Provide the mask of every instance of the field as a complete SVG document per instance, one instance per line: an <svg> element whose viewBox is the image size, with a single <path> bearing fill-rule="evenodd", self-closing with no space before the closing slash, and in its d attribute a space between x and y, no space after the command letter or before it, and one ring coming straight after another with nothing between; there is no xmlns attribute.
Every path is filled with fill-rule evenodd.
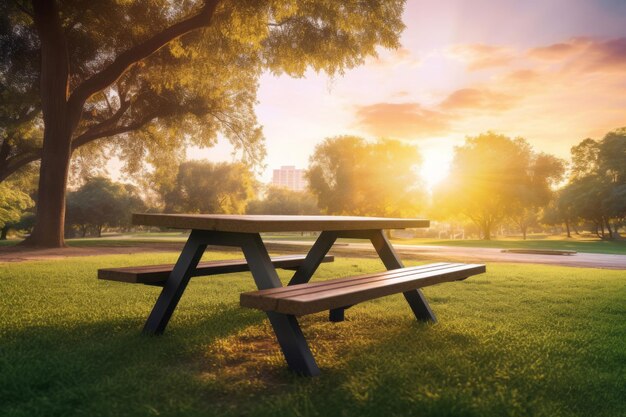
<svg viewBox="0 0 626 417"><path fill-rule="evenodd" d="M160 337L141 336L141 326L158 292L157 288L96 281L98 267L173 262L175 253L98 256L57 261L39 261L0 265L0 416L186 416L205 415L300 416L390 416L394 415L463 416L626 416L626 272L531 265L488 264L488 273L465 281L428 288L424 291L441 321L435 325L415 323L401 295L359 305L346 312L347 322L329 324L324 313L303 318L302 325L323 373L315 379L300 378L288 372L263 313L238 307L238 293L255 288L247 273L196 279L185 294L166 334ZM317 280L382 268L377 260L345 259L321 267Z"/></svg>
<svg viewBox="0 0 626 417"><path fill-rule="evenodd" d="M391 240L396 244L417 245L434 245L479 248L494 248L509 249L514 248L535 249L570 250L580 252L614 254L626 254L626 240L603 241L597 238L581 237L568 239L558 236L545 236L533 236L527 240L516 238L501 238L488 241L480 240L453 240L422 238L414 239L403 239L397 237ZM185 242L187 234L176 232L153 232L151 233L112 234L99 238L70 239L66 241L68 245L78 247L105 246L134 246L144 244L172 242ZM312 241L316 240L316 235L284 234L266 234L263 239L275 241ZM20 240L0 241L0 247L15 245ZM362 242L358 240L340 239L337 242Z"/></svg>

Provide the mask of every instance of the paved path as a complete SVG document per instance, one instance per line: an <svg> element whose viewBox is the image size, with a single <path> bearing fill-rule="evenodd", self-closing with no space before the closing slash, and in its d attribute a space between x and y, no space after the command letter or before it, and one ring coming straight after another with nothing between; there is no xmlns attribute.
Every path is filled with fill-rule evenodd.
<svg viewBox="0 0 626 417"><path fill-rule="evenodd" d="M483 262L487 261L498 262L530 263L580 267L585 267L626 270L626 255L587 253L579 253L567 256L556 255L520 254L502 252L502 249L492 248L475 248L447 246L406 245L393 244L396 251L405 258L420 259L430 259L457 260L465 262ZM369 252L374 252L370 243L348 243L334 246L333 252L348 255L355 250ZM301 245L310 246L311 242L285 241L269 241L273 249L279 249L281 244L290 245Z"/></svg>
<svg viewBox="0 0 626 417"><path fill-rule="evenodd" d="M447 246L429 246L393 244L396 249L404 259L435 260L441 260L467 262L507 262L528 263L626 270L626 255L583 253L567 256L503 253L501 249L487 248L474 248ZM92 256L110 254L129 254L147 252L179 252L184 242L176 242L140 243L134 244L130 242L128 246L111 246L75 247L60 249L35 249L15 247L0 247L0 262L19 262L33 260L43 260L60 259L79 256ZM332 253L343 256L376 256L370 243L338 243L332 248ZM267 240L268 250L275 252L293 252L304 253L314 242L292 241L277 241Z"/></svg>

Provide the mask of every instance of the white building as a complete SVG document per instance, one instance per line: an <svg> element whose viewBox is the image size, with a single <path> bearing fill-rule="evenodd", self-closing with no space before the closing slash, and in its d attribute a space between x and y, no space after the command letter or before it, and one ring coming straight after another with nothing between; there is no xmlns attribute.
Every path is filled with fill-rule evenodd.
<svg viewBox="0 0 626 417"><path fill-rule="evenodd" d="M272 185L286 188L297 191L302 191L306 189L306 180L304 176L304 169L296 169L295 166L281 166L281 169L273 169L273 174Z"/></svg>

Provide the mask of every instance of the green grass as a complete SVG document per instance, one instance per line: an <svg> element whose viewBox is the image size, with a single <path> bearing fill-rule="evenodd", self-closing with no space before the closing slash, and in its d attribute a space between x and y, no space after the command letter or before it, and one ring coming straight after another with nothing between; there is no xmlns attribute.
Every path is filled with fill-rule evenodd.
<svg viewBox="0 0 626 417"><path fill-rule="evenodd" d="M626 416L626 272L530 265L488 264L489 273L466 280L424 289L441 322L433 326L412 321L408 307L400 295L365 303L348 310L346 323L328 323L324 314L306 316L301 321L323 374L313 379L297 377L288 372L263 313L238 307L238 293L255 288L248 273L194 279L163 337L141 336L141 326L158 293L158 288L99 281L94 278L99 267L173 262L174 254L114 255L0 265L0 416L239 416L552 416ZM322 266L316 280L382 268L377 260L345 259Z"/></svg>
<svg viewBox="0 0 626 417"><path fill-rule="evenodd" d="M614 254L626 254L626 240L606 241L595 238L576 238L568 239L557 236L546 236L548 237L523 240L516 238L507 238L489 241L479 240L447 240L423 238L409 239L393 238L394 243L413 245L434 245L479 248L492 248L509 249L513 248L536 249L571 250L579 252ZM68 239L67 244L74 247L127 246L136 246L144 244L165 243L170 242L181 243L187 239L187 234L176 232L138 232L140 233L106 235L102 238L86 238ZM298 234L264 234L264 240L281 241L314 241L317 236L310 235L302 236ZM0 246L11 246L16 244L21 240L14 239L6 241L0 241ZM361 243L363 240L351 239L339 239L338 242L352 242Z"/></svg>
<svg viewBox="0 0 626 417"><path fill-rule="evenodd" d="M626 254L626 240L606 241L598 239L531 239L527 240L515 239L489 240L491 241L477 240L450 240L428 239L394 239L393 242L401 244L452 246L478 248L494 248L509 249L513 248L534 249L571 250L579 252L614 254Z"/></svg>

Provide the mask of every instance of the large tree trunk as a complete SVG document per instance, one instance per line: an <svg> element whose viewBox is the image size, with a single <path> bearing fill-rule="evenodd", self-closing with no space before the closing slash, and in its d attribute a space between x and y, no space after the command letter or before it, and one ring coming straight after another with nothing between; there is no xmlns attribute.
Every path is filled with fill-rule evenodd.
<svg viewBox="0 0 626 417"><path fill-rule="evenodd" d="M609 218L605 218L605 223L608 233L609 239L611 240L614 238L613 231L610 224Z"/></svg>
<svg viewBox="0 0 626 417"><path fill-rule="evenodd" d="M104 69L85 80L69 95L70 63L66 35L60 19L56 0L32 0L33 8L33 17L41 46L41 64L40 87L41 105L44 123L44 142L42 151L37 212L33 233L24 243L28 245L51 247L63 247L64 243L65 194L71 154L71 137L81 118L83 105L90 97L113 83L130 67L155 52L169 42L189 32L209 25L219 0L206 0L198 13L173 24L138 44L121 53Z"/></svg>
<svg viewBox="0 0 626 417"><path fill-rule="evenodd" d="M0 240L7 240L7 236L9 229L9 227L5 225L0 231Z"/></svg>
<svg viewBox="0 0 626 417"><path fill-rule="evenodd" d="M35 226L32 234L24 241L26 245L49 247L64 247L65 195L71 152L72 121L69 116L67 102L69 94L69 59L66 39L59 18L55 0L33 0L34 19L41 43L41 64L40 91L44 124L44 137L39 182Z"/></svg>
<svg viewBox="0 0 626 417"><path fill-rule="evenodd" d="M484 222L482 226L483 236L483 240L490 241L491 239L491 224L488 222Z"/></svg>
<svg viewBox="0 0 626 417"><path fill-rule="evenodd" d="M566 220L565 223L567 233L567 237L570 238L571 238L570 226L569 221Z"/></svg>

